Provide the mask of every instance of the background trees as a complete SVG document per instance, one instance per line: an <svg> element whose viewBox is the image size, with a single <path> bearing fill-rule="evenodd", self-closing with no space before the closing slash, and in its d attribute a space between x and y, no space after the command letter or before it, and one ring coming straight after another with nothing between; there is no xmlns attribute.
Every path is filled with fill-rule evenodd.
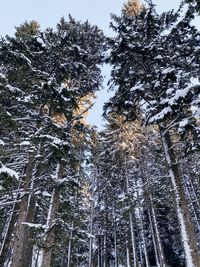
<svg viewBox="0 0 200 267"><path fill-rule="evenodd" d="M24 267L46 267L50 266L67 267L87 266L91 267L150 266L199 266L200 215L199 210L199 88L199 32L192 24L196 8L194 4L186 5L182 4L177 12L171 11L158 15L152 2L145 6L138 1L129 1L123 7L121 16L112 16L111 26L116 33L116 37L106 40L101 30L87 22L83 23L77 21L70 16L68 21L62 18L55 29L40 30L39 24L35 21L27 22L17 27L15 37L3 37L0 42L0 196L0 266ZM109 52L106 62L112 64L111 87L115 89L115 95L105 105L106 126L100 132L86 124L86 115L92 104L91 100L95 93L101 86L102 80L100 66L103 62L108 48Z"/></svg>

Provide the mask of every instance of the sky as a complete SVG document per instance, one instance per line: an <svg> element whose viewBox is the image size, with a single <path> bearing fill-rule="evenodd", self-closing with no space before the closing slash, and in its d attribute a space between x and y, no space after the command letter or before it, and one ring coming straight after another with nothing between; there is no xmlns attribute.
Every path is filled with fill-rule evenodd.
<svg viewBox="0 0 200 267"><path fill-rule="evenodd" d="M5 36L6 34L13 35L15 31L15 26L18 26L25 21L36 20L40 23L42 29L49 27L55 27L60 18L64 16L66 19L69 13L77 20L85 21L88 20L91 24L95 24L101 28L107 36L113 34L109 27L110 17L110 13L119 14L123 5L126 0L16 0L2 0L0 14L0 35ZM104 67L102 71L105 77L104 88L102 91L98 92L96 102L89 116L89 122L101 128L102 126L102 120L101 116L103 103L108 99L111 93L107 94L107 83L110 71L109 67ZM177 8L181 0L155 0L153 1L157 6L158 13L164 11Z"/></svg>

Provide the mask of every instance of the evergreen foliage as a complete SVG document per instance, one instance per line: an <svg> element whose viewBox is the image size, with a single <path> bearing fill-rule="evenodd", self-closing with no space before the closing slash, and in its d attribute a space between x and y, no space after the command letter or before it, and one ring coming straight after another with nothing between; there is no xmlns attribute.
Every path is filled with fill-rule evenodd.
<svg viewBox="0 0 200 267"><path fill-rule="evenodd" d="M176 12L172 10L158 15L152 1L146 1L146 5L134 0L129 0L122 8L121 16L112 15L111 26L116 35L112 38L106 38L100 29L85 22L77 21L70 16L68 20L61 18L55 30L50 28L41 31L38 21L25 22L18 27L14 37L7 36L0 39L0 233L0 267L10 267L149 267L153 266L164 267L200 267L200 221L199 148L200 126L199 122L200 66L199 58L200 50L200 32L192 23L199 9L198 1L184 1ZM96 92L102 87L101 65L108 62L112 66L110 86L116 93L104 106L105 126L101 131L91 127L86 118Z"/></svg>

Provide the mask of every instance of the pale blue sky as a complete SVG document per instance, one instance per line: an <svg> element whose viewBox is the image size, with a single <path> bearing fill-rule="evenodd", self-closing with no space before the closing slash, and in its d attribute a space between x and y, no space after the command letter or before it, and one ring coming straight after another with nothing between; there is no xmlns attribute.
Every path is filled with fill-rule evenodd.
<svg viewBox="0 0 200 267"><path fill-rule="evenodd" d="M123 4L126 0L6 0L2 0L0 12L0 35L12 35L15 30L14 26L17 26L27 20L37 20L41 25L42 29L49 27L54 27L62 16L67 17L69 13L75 18L82 21L89 20L90 24L95 24L104 30L105 34L109 35L113 33L109 30L110 13L120 14ZM99 92L96 101L96 103L89 117L90 123L100 126L102 125L101 116L103 103L109 98L105 88L103 91ZM154 2L157 6L157 10L160 12L166 10L178 7L180 0L154 0ZM107 77L109 76L109 68L107 67L102 70ZM106 80L105 82L105 86L106 88Z"/></svg>

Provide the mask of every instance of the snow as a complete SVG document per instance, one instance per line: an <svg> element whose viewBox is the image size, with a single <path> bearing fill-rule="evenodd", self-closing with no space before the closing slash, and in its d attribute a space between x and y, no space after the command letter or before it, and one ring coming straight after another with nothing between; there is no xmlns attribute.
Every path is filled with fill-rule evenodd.
<svg viewBox="0 0 200 267"><path fill-rule="evenodd" d="M22 141L24 142L20 143L20 146L29 146L31 144L30 141Z"/></svg>
<svg viewBox="0 0 200 267"><path fill-rule="evenodd" d="M37 37L37 42L41 44L43 46L41 47L46 47L46 45L41 37Z"/></svg>
<svg viewBox="0 0 200 267"><path fill-rule="evenodd" d="M1 73L0 74L0 78L2 79L6 79L5 75Z"/></svg>
<svg viewBox="0 0 200 267"><path fill-rule="evenodd" d="M190 83L186 88L182 89L176 90L175 94L172 98L168 99L168 104L171 105L175 104L180 98L182 98L186 97L186 96L193 87L196 86L200 85L199 79L197 78L192 77L191 79L190 77Z"/></svg>
<svg viewBox="0 0 200 267"><path fill-rule="evenodd" d="M42 228L40 227L44 228L45 227L41 224L37 224L24 222L21 224L26 225L31 228Z"/></svg>
<svg viewBox="0 0 200 267"><path fill-rule="evenodd" d="M133 92L137 90L141 90L139 91L144 90L143 88L143 84L139 83L137 84L133 87L132 87L130 91Z"/></svg>
<svg viewBox="0 0 200 267"><path fill-rule="evenodd" d="M168 68L163 70L162 72L163 74L167 74L172 72L176 69L170 67Z"/></svg>
<svg viewBox="0 0 200 267"><path fill-rule="evenodd" d="M184 119L179 123L179 127L185 127L188 123L188 119Z"/></svg>
<svg viewBox="0 0 200 267"><path fill-rule="evenodd" d="M0 162L0 174L3 173L7 173L9 176L14 177L18 180L19 180L19 174L18 176L17 172L13 171L12 169L8 168L1 163L3 162Z"/></svg>
<svg viewBox="0 0 200 267"><path fill-rule="evenodd" d="M199 86L200 84L199 78L193 77L191 78L190 79L191 85L195 86Z"/></svg>
<svg viewBox="0 0 200 267"><path fill-rule="evenodd" d="M4 146L5 145L4 141L0 139L0 145Z"/></svg>
<svg viewBox="0 0 200 267"><path fill-rule="evenodd" d="M67 142L60 139L60 138L49 135L40 135L40 138L45 138L49 139L52 143L52 144L57 145L67 145L68 143Z"/></svg>
<svg viewBox="0 0 200 267"><path fill-rule="evenodd" d="M165 115L166 115L172 111L171 107L167 107L165 108L160 112L154 116L149 120L149 123L152 123L158 120L163 119Z"/></svg>

